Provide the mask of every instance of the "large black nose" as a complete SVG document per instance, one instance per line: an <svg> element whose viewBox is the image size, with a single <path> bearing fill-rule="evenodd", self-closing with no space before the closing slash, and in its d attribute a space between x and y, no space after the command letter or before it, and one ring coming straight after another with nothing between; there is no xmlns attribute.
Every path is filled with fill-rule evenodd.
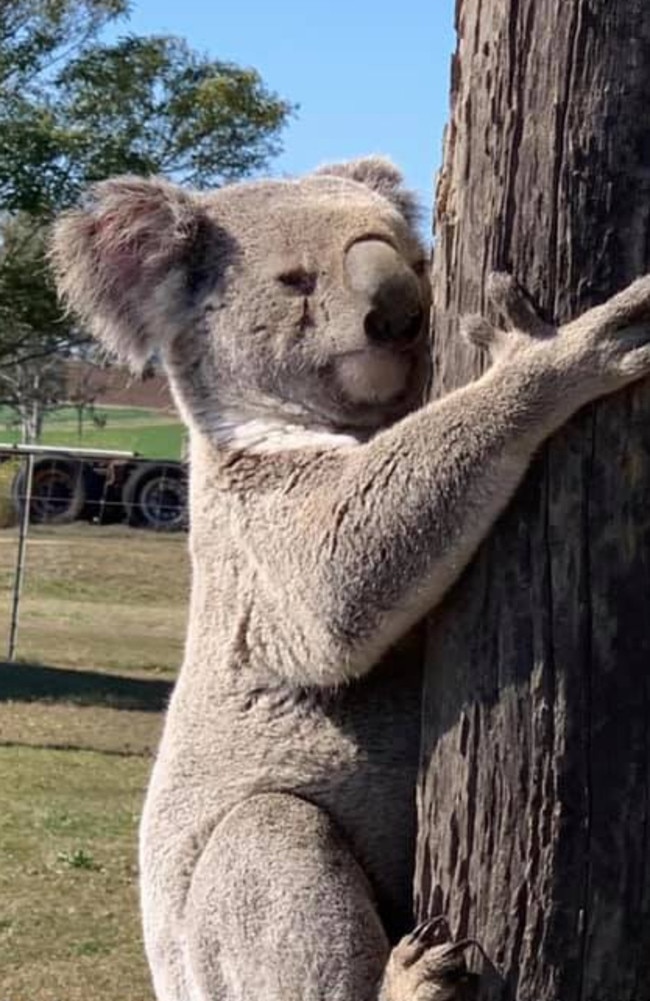
<svg viewBox="0 0 650 1001"><path fill-rule="evenodd" d="M395 248L385 241L375 238L368 238L356 242L349 247L346 254L346 274L349 286L362 307L363 324L366 337L371 343L388 347L405 348L417 340L424 329L424 318L423 296L419 281L408 264Z"/></svg>
<svg viewBox="0 0 650 1001"><path fill-rule="evenodd" d="M367 337L372 343L398 346L402 345L407 346L413 343L422 333L424 325L424 315L421 307L407 315L404 310L396 309L394 301L389 308L373 308L367 314L364 320L364 329Z"/></svg>

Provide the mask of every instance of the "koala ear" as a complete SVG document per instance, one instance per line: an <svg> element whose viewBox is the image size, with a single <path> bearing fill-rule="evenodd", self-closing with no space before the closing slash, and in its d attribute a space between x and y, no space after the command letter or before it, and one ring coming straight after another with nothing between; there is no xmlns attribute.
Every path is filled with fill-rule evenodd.
<svg viewBox="0 0 650 1001"><path fill-rule="evenodd" d="M404 187L402 174L389 159L381 156L371 156L339 164L325 165L314 172L319 175L329 175L347 178L362 184L382 195L398 209L410 226L416 226L420 216L420 208L414 194Z"/></svg>
<svg viewBox="0 0 650 1001"><path fill-rule="evenodd" d="M50 254L60 294L70 308L110 350L136 369L141 368L154 351L176 330L183 307L187 308L188 268L199 233L205 222L196 197L162 180L126 176L98 183L91 188L80 207L63 214L54 226Z"/></svg>

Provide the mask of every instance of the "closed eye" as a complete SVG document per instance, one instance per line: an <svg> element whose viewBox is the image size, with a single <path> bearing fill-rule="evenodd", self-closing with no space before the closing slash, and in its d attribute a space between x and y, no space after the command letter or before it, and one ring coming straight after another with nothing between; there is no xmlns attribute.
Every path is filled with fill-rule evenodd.
<svg viewBox="0 0 650 1001"><path fill-rule="evenodd" d="M316 288L317 278L316 274L300 267L296 267L281 273L277 275L277 281L286 288L297 294L304 296L308 296L312 294Z"/></svg>

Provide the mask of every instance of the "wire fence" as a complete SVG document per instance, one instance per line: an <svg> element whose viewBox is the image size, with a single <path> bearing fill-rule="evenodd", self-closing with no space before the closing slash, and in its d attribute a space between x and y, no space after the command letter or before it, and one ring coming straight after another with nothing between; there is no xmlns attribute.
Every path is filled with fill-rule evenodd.
<svg viewBox="0 0 650 1001"><path fill-rule="evenodd" d="M184 465L171 461L146 461L131 453L0 445L0 650L4 645L4 659L59 667L144 675L172 676L181 660L189 585L186 533L187 523L187 479Z"/></svg>

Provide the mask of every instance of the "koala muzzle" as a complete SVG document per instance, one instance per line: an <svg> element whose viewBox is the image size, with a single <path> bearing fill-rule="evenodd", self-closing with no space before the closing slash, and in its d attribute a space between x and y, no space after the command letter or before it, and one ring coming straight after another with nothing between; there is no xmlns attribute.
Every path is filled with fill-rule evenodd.
<svg viewBox="0 0 650 1001"><path fill-rule="evenodd" d="M348 286L365 307L363 323L366 336L371 343L388 347L408 348L420 337L424 328L424 312L419 281L407 263L391 245L381 239L369 238L354 242L346 252L345 269Z"/></svg>

